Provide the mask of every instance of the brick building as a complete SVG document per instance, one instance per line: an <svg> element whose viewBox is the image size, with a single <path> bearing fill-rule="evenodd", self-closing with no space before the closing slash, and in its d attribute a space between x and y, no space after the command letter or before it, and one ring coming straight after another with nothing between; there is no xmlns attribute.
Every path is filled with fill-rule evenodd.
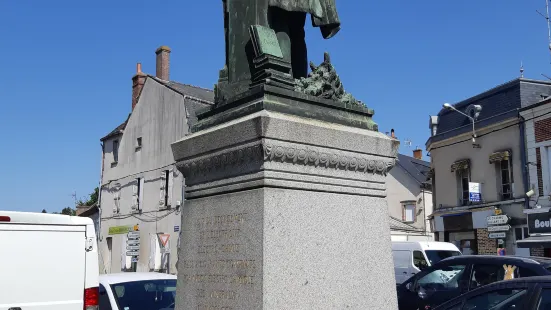
<svg viewBox="0 0 551 310"><path fill-rule="evenodd" d="M519 111L540 101L551 93L551 82L519 78L496 87L450 106L446 105L437 115L430 117L431 136L425 145L431 157L431 172L433 186L434 212L429 216L436 240L453 242L466 254L496 254L499 241L506 249L506 254L526 256L530 255L530 250L518 246L518 242L528 237L528 228L526 216L523 211L530 206L525 194L530 188L528 177L525 129ZM508 223L512 227L497 234L488 231L487 217L493 215L497 208L511 219ZM473 121L476 138L473 143Z"/></svg>
<svg viewBox="0 0 551 310"><path fill-rule="evenodd" d="M531 237L524 242L531 252L532 256L544 256L551 257L551 235L551 228L541 230L535 227L534 222L538 218L544 220L549 218L548 214L551 210L551 92L542 95L541 101L534 104L522 108L520 112L520 116L525 125L525 133L527 160L527 168L529 183L529 188L533 190L533 196L531 196L528 202L529 207L523 212L527 214L528 220L528 229Z"/></svg>

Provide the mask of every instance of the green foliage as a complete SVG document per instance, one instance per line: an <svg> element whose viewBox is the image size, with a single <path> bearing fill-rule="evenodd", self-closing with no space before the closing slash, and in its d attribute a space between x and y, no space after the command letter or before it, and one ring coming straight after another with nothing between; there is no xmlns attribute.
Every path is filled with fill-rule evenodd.
<svg viewBox="0 0 551 310"><path fill-rule="evenodd" d="M47 213L47 212L44 208L41 213Z"/></svg>
<svg viewBox="0 0 551 310"><path fill-rule="evenodd" d="M76 215L76 210L73 209L69 207L67 207L62 209L61 214L65 215L69 215L72 216Z"/></svg>

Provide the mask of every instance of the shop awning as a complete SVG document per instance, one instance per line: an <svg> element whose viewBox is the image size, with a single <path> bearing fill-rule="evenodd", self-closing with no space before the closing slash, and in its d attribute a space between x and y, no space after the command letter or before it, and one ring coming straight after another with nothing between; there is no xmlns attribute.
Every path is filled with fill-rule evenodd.
<svg viewBox="0 0 551 310"><path fill-rule="evenodd" d="M491 164L502 161L503 160L507 160L510 158L511 152L512 151L507 150L505 151L495 152L490 155L489 160L490 164Z"/></svg>
<svg viewBox="0 0 551 310"><path fill-rule="evenodd" d="M551 247L551 236L533 236L522 240L518 240L516 243L517 247L519 248L550 247Z"/></svg>
<svg viewBox="0 0 551 310"><path fill-rule="evenodd" d="M463 170L468 169L470 164L470 160L469 159L465 159L463 160L457 161L452 164L451 167L451 172L454 172L458 170Z"/></svg>

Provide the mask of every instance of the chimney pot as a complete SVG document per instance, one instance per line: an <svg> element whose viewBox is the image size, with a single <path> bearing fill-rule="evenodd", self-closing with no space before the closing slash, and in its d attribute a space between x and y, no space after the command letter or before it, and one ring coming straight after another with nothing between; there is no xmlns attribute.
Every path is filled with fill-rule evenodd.
<svg viewBox="0 0 551 310"><path fill-rule="evenodd" d="M156 77L163 80L167 81L169 80L169 76L170 58L169 56L171 52L171 49L167 46L160 46L156 51Z"/></svg>
<svg viewBox="0 0 551 310"><path fill-rule="evenodd" d="M413 151L413 156L415 159L422 160L422 150L418 148L414 150Z"/></svg>
<svg viewBox="0 0 551 310"><path fill-rule="evenodd" d="M132 111L133 111L138 102L139 98L140 95L144 86L147 75L142 72L141 69L141 63L137 63L136 67L137 73L133 76L132 81Z"/></svg>
<svg viewBox="0 0 551 310"><path fill-rule="evenodd" d="M391 136L392 138L396 138L395 135L394 129L391 129Z"/></svg>

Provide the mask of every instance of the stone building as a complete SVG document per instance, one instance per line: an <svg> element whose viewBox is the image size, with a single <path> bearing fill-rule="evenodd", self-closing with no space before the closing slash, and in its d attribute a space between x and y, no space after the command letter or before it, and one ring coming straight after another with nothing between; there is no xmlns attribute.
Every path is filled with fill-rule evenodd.
<svg viewBox="0 0 551 310"><path fill-rule="evenodd" d="M551 82L519 78L442 109L437 115L431 116L429 125L431 136L425 144L431 158L431 170L434 205L434 212L430 216L432 228L436 240L453 242L465 253L496 254L498 242L503 242L507 254L530 255L529 251L517 246L517 242L527 237L527 222L523 210L529 207L525 193L530 189L526 167L526 155L524 125L519 118L519 110L540 101L542 97L551 93ZM512 219L508 223L513 227L505 232L505 238L499 238L495 235L489 236L487 216L494 215L496 208ZM473 143L473 121L476 138Z"/></svg>
<svg viewBox="0 0 551 310"><path fill-rule="evenodd" d="M434 238L430 230L430 223L426 217L433 213L432 189L431 183L428 179L430 171L430 163L426 161L422 160L422 150L415 149L412 156L398 154L398 159L395 166L389 173L386 180L387 196L387 201L390 217L391 237L393 241L432 241Z"/></svg>
<svg viewBox="0 0 551 310"><path fill-rule="evenodd" d="M100 198L100 226L99 231L100 273L112 273L124 271L159 271L176 273L176 257L180 224L180 208L183 203L183 178L176 168L170 144L184 137L195 120L195 110L210 106L214 99L213 91L172 81L169 76L170 64L170 48L162 46L156 52L156 75L150 75L142 72L140 63L133 78L132 89L131 112L125 121L101 139L103 152ZM136 235L140 239L128 239L128 231L137 231Z"/></svg>

